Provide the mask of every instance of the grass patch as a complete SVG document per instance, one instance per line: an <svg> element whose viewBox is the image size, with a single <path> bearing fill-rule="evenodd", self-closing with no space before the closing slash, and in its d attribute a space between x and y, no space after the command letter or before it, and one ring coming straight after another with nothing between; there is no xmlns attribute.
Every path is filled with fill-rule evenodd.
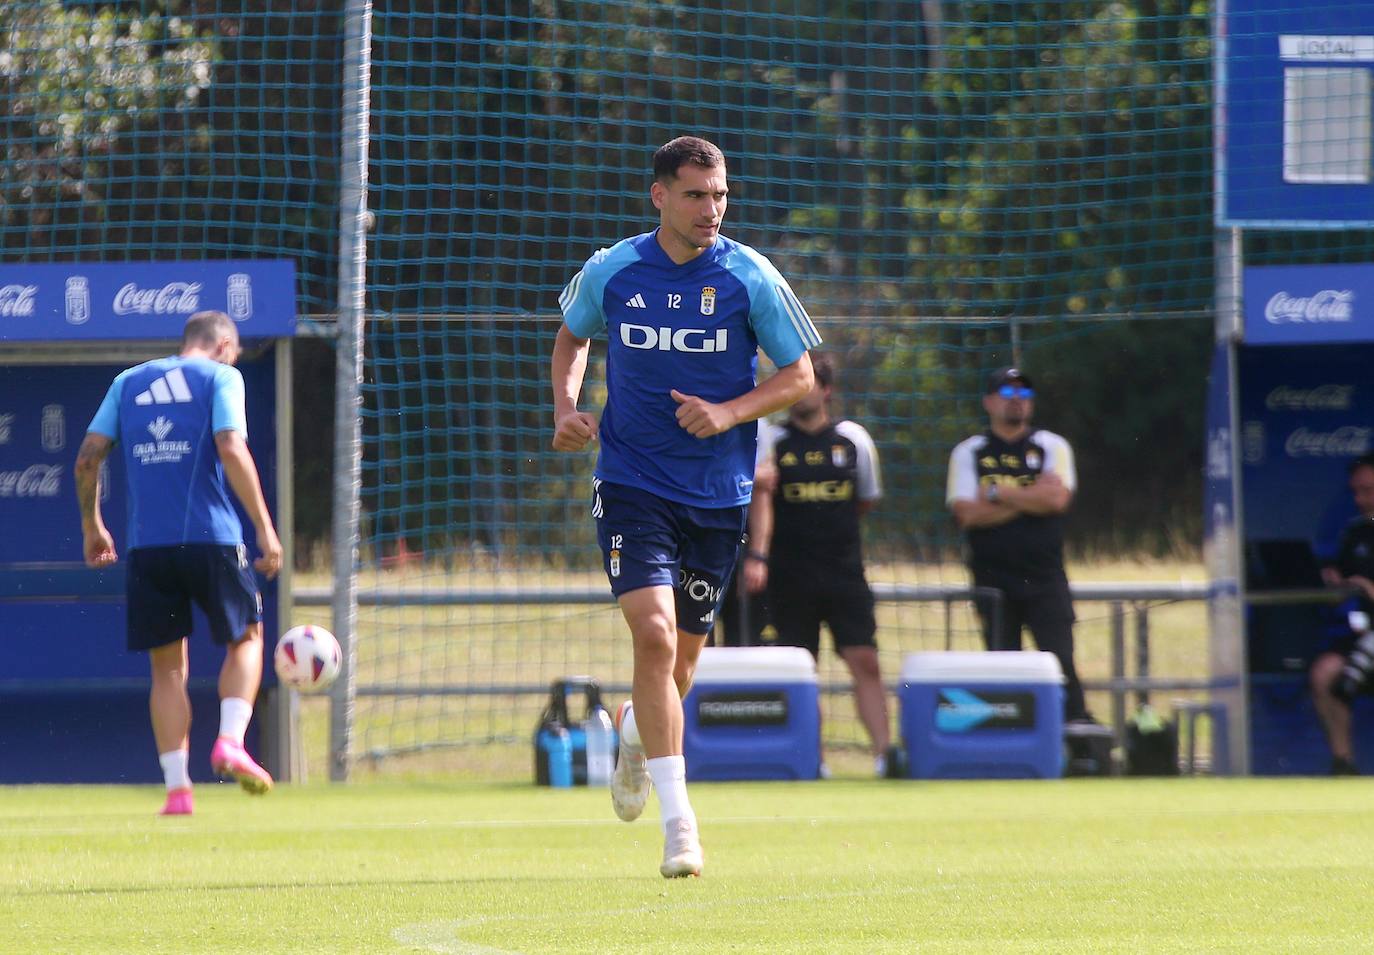
<svg viewBox="0 0 1374 955"><path fill-rule="evenodd" d="M199 786L194 818L156 819L161 794L153 787L18 787L0 791L0 952L279 952L638 953L689 944L695 953L1048 952L1318 952L1363 950L1374 933L1374 915L1365 903L1374 884L1374 818L1367 812L1371 785L1363 780L1172 780L1024 782L854 782L698 785L692 788L708 856L705 878L667 883L656 874L661 845L654 807L632 826L614 820L604 792L449 782L284 787L259 800L226 786Z"/></svg>

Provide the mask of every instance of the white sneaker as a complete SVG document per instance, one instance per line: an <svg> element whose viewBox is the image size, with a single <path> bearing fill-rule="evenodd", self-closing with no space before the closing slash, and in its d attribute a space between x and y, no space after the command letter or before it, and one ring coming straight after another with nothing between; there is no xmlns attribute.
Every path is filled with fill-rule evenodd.
<svg viewBox="0 0 1374 955"><path fill-rule="evenodd" d="M651 781L647 770L646 759L642 746L632 746L627 743L622 728L626 715L632 704L628 700L621 703L616 712L614 724L620 740L616 767L611 779L610 787L614 811L621 820L628 822L635 820L641 815L647 802Z"/></svg>
<svg viewBox="0 0 1374 955"><path fill-rule="evenodd" d="M664 856L660 871L664 878L695 877L700 876L703 863L703 855L695 821L687 818L676 818L668 822L664 850Z"/></svg>

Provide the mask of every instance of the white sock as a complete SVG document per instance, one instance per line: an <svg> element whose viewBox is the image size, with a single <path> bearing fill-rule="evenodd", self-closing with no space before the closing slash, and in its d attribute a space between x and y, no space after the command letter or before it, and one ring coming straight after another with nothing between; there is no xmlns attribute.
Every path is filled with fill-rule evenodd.
<svg viewBox="0 0 1374 955"><path fill-rule="evenodd" d="M685 776L685 759L681 754L647 759L646 765L654 787L658 794L661 813L661 821L666 833L667 821L679 818L686 818L695 822L695 816L688 799Z"/></svg>
<svg viewBox="0 0 1374 955"><path fill-rule="evenodd" d="M621 738L629 749L642 749L642 742L634 715L633 704L625 708L620 729Z"/></svg>
<svg viewBox="0 0 1374 955"><path fill-rule="evenodd" d="M190 788L191 784L188 767L189 754L187 750L179 749L158 755L161 766L167 791Z"/></svg>
<svg viewBox="0 0 1374 955"><path fill-rule="evenodd" d="M219 733L220 737L226 737L242 745L247 727L252 715L252 704L248 701L241 698L227 697L221 700L221 717Z"/></svg>

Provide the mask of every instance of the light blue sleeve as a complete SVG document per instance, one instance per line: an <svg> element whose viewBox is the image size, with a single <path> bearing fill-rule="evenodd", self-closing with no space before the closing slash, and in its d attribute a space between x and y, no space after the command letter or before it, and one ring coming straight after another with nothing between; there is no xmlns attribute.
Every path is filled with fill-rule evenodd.
<svg viewBox="0 0 1374 955"><path fill-rule="evenodd" d="M230 365L223 365L215 372L212 411L212 430L216 433L227 430L237 430L247 439L245 387L241 373Z"/></svg>
<svg viewBox="0 0 1374 955"><path fill-rule="evenodd" d="M779 368L793 364L807 351L821 344L821 338L812 321L784 278L767 258L748 246L739 245L740 256L734 257L729 270L746 285L750 300L750 322L765 354Z"/></svg>
<svg viewBox="0 0 1374 955"><path fill-rule="evenodd" d="M95 415L89 425L87 431L103 435L117 442L119 437L119 408L125 381L131 370L124 370L114 379Z"/></svg>
<svg viewBox="0 0 1374 955"><path fill-rule="evenodd" d="M579 338L590 338L607 328L607 320L602 303L607 283L618 271L639 260L639 255L629 240L624 240L609 249L602 249L593 255L562 291L558 300L569 331Z"/></svg>

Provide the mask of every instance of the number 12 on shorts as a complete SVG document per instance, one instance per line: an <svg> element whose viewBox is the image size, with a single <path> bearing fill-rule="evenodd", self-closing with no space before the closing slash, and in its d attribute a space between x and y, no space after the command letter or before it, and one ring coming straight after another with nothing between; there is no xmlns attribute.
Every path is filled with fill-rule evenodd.
<svg viewBox="0 0 1374 955"><path fill-rule="evenodd" d="M617 577L620 575L620 550L622 546L623 536L619 534L612 534L610 537L609 566L610 576Z"/></svg>

